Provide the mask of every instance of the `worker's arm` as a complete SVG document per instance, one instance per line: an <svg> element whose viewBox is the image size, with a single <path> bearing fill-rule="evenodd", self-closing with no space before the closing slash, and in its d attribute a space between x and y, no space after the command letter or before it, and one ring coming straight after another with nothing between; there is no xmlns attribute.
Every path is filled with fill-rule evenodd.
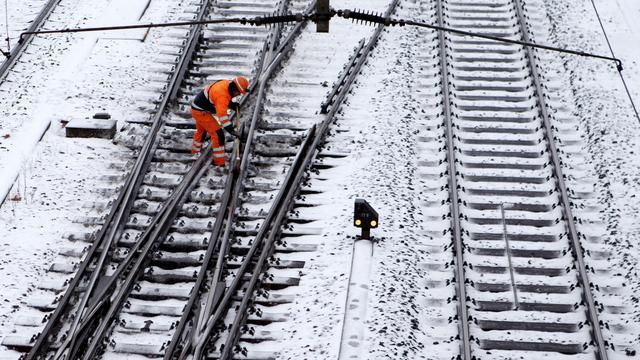
<svg viewBox="0 0 640 360"><path fill-rule="evenodd" d="M232 101L229 104L229 109L233 110L235 114L236 117L239 117L240 105L239 103ZM237 131L234 126L229 126L228 128L231 135L237 138L239 138L240 134ZM239 121L239 118L236 120Z"/></svg>
<svg viewBox="0 0 640 360"><path fill-rule="evenodd" d="M239 134L235 130L231 122L227 113L230 104L236 104L225 99L220 99L215 101L216 115L223 129L233 136L235 137L239 137Z"/></svg>

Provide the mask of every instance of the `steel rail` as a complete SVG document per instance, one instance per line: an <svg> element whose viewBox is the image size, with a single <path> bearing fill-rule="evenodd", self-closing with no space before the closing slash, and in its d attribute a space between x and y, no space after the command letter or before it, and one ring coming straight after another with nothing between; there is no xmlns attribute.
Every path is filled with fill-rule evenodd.
<svg viewBox="0 0 640 360"><path fill-rule="evenodd" d="M307 24L307 21L296 24L288 35L276 49L272 48L265 58L265 60L271 59L271 61L260 76L258 93L247 138L252 141L262 110L262 104L266 97L266 89L267 83L271 78L275 71L292 49L295 41ZM244 180L246 176L249 162L249 157L253 149L249 146L245 146L242 158L242 167L239 173L239 180L236 184L234 190L227 224L222 244L229 244L229 237L233 227L232 217L239 202L239 197L244 188ZM305 14L309 14L313 9L316 1L312 1L310 5L306 8ZM219 261L216 267L219 272L222 268L223 262ZM220 279L220 274L217 275L218 279ZM273 41L277 41L276 36Z"/></svg>
<svg viewBox="0 0 640 360"><path fill-rule="evenodd" d="M15 47L11 50L7 59L0 66L0 84L5 81L10 69L12 68L20 57L27 46L33 38L33 35L26 35L25 37L21 37ZM61 0L49 0L45 5L42 10L27 30L27 32L33 32L40 28L52 13L54 9Z"/></svg>
<svg viewBox="0 0 640 360"><path fill-rule="evenodd" d="M198 25L190 30L190 34L187 42L187 46L178 64L178 70L172 76L167 92L162 101L152 121L152 126L143 147L130 176L131 180L127 182L128 186L126 189L126 201L122 207L118 210L118 215L110 231L107 243L102 249L108 249L114 246L114 243L124 227L129 216L130 211L151 160L157 146L156 135L163 124L162 120L165 111L174 101L194 52L199 38L202 26ZM97 271L93 275L90 285L84 295L85 299L88 299L96 284L97 276L101 274ZM205 0L200 8L198 15L198 19L202 19L206 16L210 4L210 0ZM105 263L104 257L102 257L95 268L102 269ZM111 287L117 277L109 278ZM127 269L123 264L119 269ZM80 319L80 317L76 317L74 324ZM73 335L73 327L68 333ZM158 214L153 221L157 221L159 217ZM130 262L124 262L128 266ZM84 306L87 301L83 301ZM102 254L106 254L105 250ZM96 296L98 299L102 297Z"/></svg>
<svg viewBox="0 0 640 360"><path fill-rule="evenodd" d="M109 325L109 321L116 315L130 289L137 277L144 264L148 259L146 256L153 248L158 246L157 239L164 239L167 231L177 213L174 209L178 209L181 205L180 200L176 200L176 202L165 206L165 209L173 209L169 213L174 217L165 217L162 221L163 225L158 227L161 232L156 232L148 237L151 239L141 253L145 256L140 256L132 270L130 268L127 280L118 293L115 301L112 301L105 320L101 322L97 334L93 336L92 342L89 347L85 355L85 360L94 355L98 348L100 340L105 335ZM181 183L180 187L193 186L197 180L190 177L185 177ZM208 261L212 257L215 247L216 241L211 241L208 253ZM194 168L200 169L203 165L207 154L203 154ZM221 215L214 226L219 230L213 232L218 233L222 223L220 220L225 218ZM223 213L228 203L228 194L225 201L220 206L219 211ZM232 173L228 178L229 188L232 184L237 182ZM234 158L230 168L235 168L235 158ZM243 104L247 101L247 97L243 97L241 104ZM202 279L206 271L200 273ZM256 86L252 86L249 90L253 91ZM181 75L187 72L185 67L185 71L181 71ZM195 50L195 45L190 48ZM177 93L174 91L174 98ZM262 64L259 68L261 70Z"/></svg>
<svg viewBox="0 0 640 360"><path fill-rule="evenodd" d="M153 218L145 231L136 244L130 250L127 256L119 265L112 275L104 279L104 284L94 296L95 300L87 310L87 314L83 321L79 323L77 332L79 336L85 338L89 335L86 330L101 308L110 301L107 293L115 285L117 280L122 274L126 274L141 251L140 249L157 239L151 236L159 223L167 222L161 218L166 216L167 211L172 211L175 206L171 205L175 202L176 196L176 191L164 205L158 214ZM194 166L190 171L196 168L201 168L207 157L211 152L211 148L207 152L203 153ZM74 336L67 336L61 347L68 347L73 340Z"/></svg>
<svg viewBox="0 0 640 360"><path fill-rule="evenodd" d="M163 360L169 360L181 355L188 346L182 346L182 352L178 354L178 348L181 343L186 342L192 332L200 330L202 322L199 314L207 313L209 308L220 296L219 288L220 265L227 253L228 242L220 240L220 235L227 212L232 216L233 211L229 207L236 178L228 175L222 199L209 240L207 251L192 291L183 313L170 342L165 350ZM209 286L209 291L214 293L210 301L206 302L204 309L196 308L196 301L200 297L207 272L215 250L221 244L217 259L215 271L213 278L217 279L217 286ZM277 40L281 35L282 26L276 26L272 30L262 49L256 72L259 76L272 55L277 49ZM285 13L289 1L281 0L277 13ZM253 93L257 82L254 82L248 91L248 95ZM249 96L243 96L241 103L241 107L246 103ZM190 317L194 320L191 324L186 323ZM251 142L244 146L250 146ZM228 225L231 219L227 219ZM230 169L235 168L235 164Z"/></svg>
<svg viewBox="0 0 640 360"><path fill-rule="evenodd" d="M576 228L575 219L572 212L572 206L568 194L568 189L564 180L564 176L562 170L562 164L559 158L558 151L555 143L556 139L548 110L543 86L542 86L534 53L531 48L526 47L525 49L537 95L538 102L538 106L543 122L548 141L548 147L550 152L553 165L553 170L556 176L558 186L563 209L571 241L571 247L579 272L579 280L583 288L582 295L587 307L587 317L591 325L591 333L597 347L597 355L599 360L608 360L604 338L602 333L593 295L591 292L591 284L584 260L584 256L579 234ZM523 11L523 5L521 0L514 0L520 27L520 30L525 41L530 42L529 33Z"/></svg>
<svg viewBox="0 0 640 360"><path fill-rule="evenodd" d="M464 246L462 238L462 229L460 221L460 201L458 195L458 189L455 152L457 148L455 144L451 111L449 72L446 49L447 49L446 40L444 32L438 31L441 77L441 89L443 96L442 106L446 132L447 146L447 159L449 176L448 183L450 199L450 213L452 226L453 248L455 255L455 278L456 286L458 325L460 333L461 347L461 352L460 356L462 360L471 360L471 345L470 332L468 320L469 316L466 303L467 299L465 279L464 256ZM444 27L444 9L443 0L436 0L438 24Z"/></svg>
<svg viewBox="0 0 640 360"><path fill-rule="evenodd" d="M229 197L231 191L226 187L223 197L230 201L225 200L227 217L227 225L222 240L218 239L221 226L225 218L223 212L219 212L209 243L221 244L213 276L210 278L209 291L204 302L201 307L195 309L195 313L193 317L193 322L188 329L186 320L194 308L196 299L199 295L202 280L199 281L191 295L187 307L188 311L184 312L176 332L173 337L167 352L165 352L165 359L173 358L177 354L180 359L185 358L195 344L206 322L206 316L212 307L219 302L225 283L220 281L223 261L228 251L228 241L235 209L240 190L237 184L241 184L246 173L247 161L243 160L238 177L241 181L235 178L233 195ZM282 60L284 54L291 50L292 43L304 23L299 23L280 46L276 44L282 27L275 27L270 35L271 41L265 42L262 53L262 57L257 74L263 74L251 83L250 94L258 87L258 98L255 107L259 109L264 90L265 74L273 72L275 68ZM250 130L247 138L249 143L245 145L245 153L251 146L254 131ZM288 2L280 1L280 11L284 12ZM177 353L178 342L183 342L181 353ZM202 270L206 268L211 259L202 265L201 274L206 274ZM254 129L257 119L253 118L251 130ZM313 4L307 10L307 14L313 8ZM246 101L249 97L245 96L242 101Z"/></svg>
<svg viewBox="0 0 640 360"><path fill-rule="evenodd" d="M201 289L206 277L207 270L213 257L214 251L219 248L220 242L220 234L231 197L231 191L236 180L233 175L227 177L221 203L216 218L205 257L189 299L170 342L165 351L163 358L165 360L169 360L181 355L186 346L179 347L181 343L187 342L190 335L194 328L198 326L197 320L199 317L200 308L196 307L196 302L200 295ZM219 258L224 256L221 248L217 255ZM193 324L187 324L190 317L193 319ZM218 291L217 287L208 289L210 291ZM235 158L233 160L235 164Z"/></svg>
<svg viewBox="0 0 640 360"><path fill-rule="evenodd" d="M355 52L356 56L353 56L339 77L337 82L338 86L334 86L327 96L326 100L321 104L321 114L325 114L328 112L328 108L334 103L334 98L337 94L341 88L342 84L349 75L350 70L352 69L365 44L365 40L363 37L356 47Z"/></svg>
<svg viewBox="0 0 640 360"><path fill-rule="evenodd" d="M377 43L385 25L378 25L371 37L364 47L359 46L359 50L352 60L357 58L357 62L352 61L348 64L350 69L345 69L346 77L341 76L336 86L340 89L337 94L332 95L333 101L330 109L323 120L319 124L312 127L307 138L302 145L287 175L286 179L256 237L253 241L252 246L234 280L241 279L252 260L255 253L259 248L266 233L270 231L269 236L254 267L248 286L245 290L240 306L237 310L238 315L231 326L230 332L220 355L220 360L225 360L233 356L229 353L233 348L239 336L239 331L247 315L247 310L258 282L258 278L262 271L267 257L271 255L272 248L275 238L280 231L285 215L293 205L292 201L293 197L299 190L301 183L300 179L314 161L327 134L335 115L339 110L355 79L358 75L368 56ZM390 17L400 0L393 0L385 12L385 17ZM304 154L304 159L300 165L295 165ZM201 353L196 353L195 360L201 359ZM311 146L307 143L312 139Z"/></svg>
<svg viewBox="0 0 640 360"><path fill-rule="evenodd" d="M219 358L221 360L225 360L232 357L231 351L239 336L239 331L246 318L250 302L253 297L253 293L259 284L259 277L262 273L267 259L272 253L276 237L280 233L283 220L293 204L293 198L299 188L302 177L307 170L307 166L314 152L310 141L316 137L316 126L314 125L309 131L297 154L277 195L265 220L262 224L259 232L253 241L252 249L261 249L259 258L254 265L254 269L239 306L236 310L239 315L235 320L232 325ZM253 252L251 257L247 255L245 259L246 264L252 263ZM237 278L243 278L244 272L238 272ZM268 232L269 236L265 242L264 238Z"/></svg>
<svg viewBox="0 0 640 360"><path fill-rule="evenodd" d="M145 262L149 260L146 255L159 245L158 239L164 239L169 228L176 216L186 193L190 191L177 190L173 195L164 205L162 211L155 217L145 233L138 242L138 246L146 241L145 248L140 251L142 255L138 257L135 265L131 266L130 264L133 259L129 257L124 263L127 265L121 265L118 270L125 268L129 270L127 279L117 294L115 301L110 302L111 305L105 319L99 324L98 334L94 335L88 350L84 358L88 359L95 354L99 346L100 339L105 335L108 329L109 323L117 313L143 267ZM186 176L181 182L178 189L184 189L195 186L198 178L202 176L202 171L210 152L210 148L209 151L202 154L198 160L193 166L190 173L197 171L200 173L195 178L192 176ZM105 305L107 301L102 301L92 309L91 315L95 315L98 308ZM229 187L237 181L231 171L227 183ZM109 287L114 285L117 278L116 274L120 275L121 271L116 271L110 280ZM210 260L215 248L215 242L210 242L214 246L209 248L208 256ZM228 202L224 201L220 206L219 211L224 212ZM85 328L90 320L88 319L82 324L81 328ZM235 157L230 164L230 169L235 166ZM241 104L246 103L248 97L243 97ZM220 227L223 223L216 221L217 225L214 226ZM137 248L132 250L130 254L138 252ZM252 86L250 92L256 87ZM155 228L154 233L150 231ZM102 296L106 295L104 290Z"/></svg>
<svg viewBox="0 0 640 360"><path fill-rule="evenodd" d="M81 305L86 305L98 283L98 278L106 260L106 255L112 247L115 240L125 225L137 193L148 167L157 144L156 136L163 123L162 119L165 111L172 102L177 93L175 89L180 87L185 71L176 71L171 78L164 97L151 121L152 125L134 165L117 199L112 206L108 216L95 241L70 284L56 309L49 319L45 327L38 337L35 343L25 359L30 360L37 358L60 320L75 293L80 282L85 276L97 253L100 252L101 256L96 264L86 291L81 301ZM187 50L183 52L178 64L178 69L182 70L191 60L195 47L191 46L198 39L201 29L201 24L191 29L187 44ZM204 18L211 0L205 0L198 14L199 19ZM70 334L77 329L77 323L80 319L85 309L81 309L72 326Z"/></svg>
<svg viewBox="0 0 640 360"><path fill-rule="evenodd" d="M173 223L188 195L195 186L206 170L209 162L209 152L203 152L173 194L168 203L166 203L160 213L161 218L153 229L147 230L150 234L144 248L141 249L136 261L131 267L127 273L127 278L120 288L108 302L110 306L105 315L99 320L99 324L97 330L91 334L92 338L82 358L84 360L88 360L92 359L102 344L102 341L112 322L123 304L131 289L145 267L145 263L151 261L148 255L155 249L166 239L166 235ZM91 321L90 318L85 321Z"/></svg>
<svg viewBox="0 0 640 360"><path fill-rule="evenodd" d="M266 84L277 68L293 48L294 40L298 37L302 30L307 24L307 22L298 22L273 54L270 64L267 66L256 83L259 88L256 102L247 138L252 139L256 129L263 100L266 90ZM216 324L220 319L226 310L234 294L240 283L241 278L235 277L231 284L226 290L222 298L218 301L215 309L212 308L213 313L204 312L200 315L207 321L201 321L202 327L200 331L193 334L185 348L193 349L194 358L199 359L202 357L202 352L206 342ZM239 179L234 190L231 208L234 209L236 205L240 194L243 188L243 180L246 175L246 171L251 150L251 147L245 147L242 158L242 167L239 175ZM212 278L210 289L214 289L218 285L222 267L219 263L217 267L217 273ZM231 222L231 217L227 222L227 230L222 242L224 244L229 242L229 238ZM314 7L316 1L313 1L305 12L310 13ZM211 308L212 300L208 298L206 308ZM249 266L243 263L238 273L243 273L243 267ZM233 215L233 210L228 213ZM250 258L248 254L246 258Z"/></svg>
<svg viewBox="0 0 640 360"><path fill-rule="evenodd" d="M592 295L582 252L582 248L571 210L571 205L562 172L562 167L555 144L555 135L551 125L543 90L538 72L533 50L527 46L523 46L526 52L533 81L536 88L538 109L543 121L548 141L548 145L553 165L553 170L556 176L564 213L571 240L572 250L577 263L583 289L583 299L587 305L587 316L592 326L592 335L597 347L598 359L603 360L608 359ZM464 275L463 259L457 195L457 187L454 158L455 144L452 129L449 106L448 73L444 35L440 31L441 65L443 73L442 87L444 100L448 149L447 158L449 165L449 183L451 198L452 218L454 230L454 236L458 238L454 243L456 254L456 277L462 276L457 282L458 297L465 292L463 279ZM466 302L466 297L459 300L459 310L463 359L471 359L468 321L462 319L468 319L466 305L462 307L462 302ZM524 42L531 43L522 10L521 0L514 0L520 29ZM442 0L438 0L438 18L440 27L443 27Z"/></svg>
<svg viewBox="0 0 640 360"><path fill-rule="evenodd" d="M86 330L102 307L110 301L108 293L122 274L128 274L131 270L134 260L138 260L141 254L146 254L150 251L141 250L144 244L145 247L157 240L157 236L154 237L154 231L158 226L168 222L166 219L166 212L175 210L176 196L181 193L181 188L193 181L193 175L188 175L195 169L200 170L206 162L206 160L211 153L211 148L207 152L202 153L188 174L178 187L178 190L172 194L170 198L163 204L162 208L151 220L144 233L130 250L126 258L121 262L112 275L104 279L101 290L94 295L95 301L87 311L87 315L79 325L77 333L81 333L80 337L85 337L89 335ZM67 347L73 340L73 336L68 336L61 347Z"/></svg>
<svg viewBox="0 0 640 360"><path fill-rule="evenodd" d="M40 334L30 351L25 359L29 360L37 358L42 350L41 348L49 341L49 337L63 314L66 307L69 303L74 295L78 286L94 259L97 252L107 253L109 247L103 246L106 233L110 228L107 224L111 224L118 213L119 206L129 194L127 190L133 178L129 177L126 181L118 197L114 203L108 216L105 220L105 226L103 226L95 240L93 246L89 249L84 261L80 265L74 277L70 283L65 293ZM87 291L91 288L90 284Z"/></svg>

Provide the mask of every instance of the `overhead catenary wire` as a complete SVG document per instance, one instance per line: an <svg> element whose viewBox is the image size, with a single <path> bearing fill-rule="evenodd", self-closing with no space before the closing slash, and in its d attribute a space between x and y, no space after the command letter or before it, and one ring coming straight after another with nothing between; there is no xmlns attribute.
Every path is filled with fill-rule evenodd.
<svg viewBox="0 0 640 360"><path fill-rule="evenodd" d="M470 32L462 30L428 24L412 21L408 21L404 24L420 27L428 28L440 31L486 39L506 43L519 45L563 53L612 61L616 63L616 67L621 70L622 68L622 61L618 58L601 55L579 51L528 42L497 37Z"/></svg>
<svg viewBox="0 0 640 360"><path fill-rule="evenodd" d="M333 10L328 14L305 14L301 13L289 14L277 14L246 18L232 18L196 21L156 23L114 26L48 30L25 32L21 33L20 40L26 35L39 35L63 33L71 33L105 31L114 31L131 29L171 27L214 24L237 23L257 26L309 20L314 22L327 16L332 17L336 16L366 24L370 23L388 26L413 26L427 28L439 31L474 37L492 40L498 42L513 44L563 53L606 60L615 62L619 72L623 69L622 61L618 58L551 46L487 35L411 20L395 19L377 14L378 13L350 10Z"/></svg>
<svg viewBox="0 0 640 360"><path fill-rule="evenodd" d="M622 69L618 68L618 73L622 82L628 97L635 115L640 123L640 116L634 101L623 74L622 73ZM609 38L602 21L598 10L594 0L591 0L591 3L594 9L597 18L605 38L607 44L609 49L612 56L615 57L614 51L610 42Z"/></svg>
<svg viewBox="0 0 640 360"><path fill-rule="evenodd" d="M234 23L247 24L255 26L265 25L278 23L297 22L305 20L305 15L301 14L286 14L284 15L277 15L261 17L245 18L231 18L207 20L160 23L137 24L114 26L75 28L56 29L25 32L21 33L20 38L29 35L39 35L65 33L98 32L103 31L114 31L134 29L144 29L170 27L201 25Z"/></svg>

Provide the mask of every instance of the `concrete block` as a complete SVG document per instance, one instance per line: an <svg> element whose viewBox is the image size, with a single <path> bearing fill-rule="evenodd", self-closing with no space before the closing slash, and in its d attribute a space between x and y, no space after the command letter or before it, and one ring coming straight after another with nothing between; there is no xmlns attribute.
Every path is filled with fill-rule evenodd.
<svg viewBox="0 0 640 360"><path fill-rule="evenodd" d="M116 130L116 120L96 119L74 119L69 122L66 127L66 137L93 138L98 138L111 139L115 136Z"/></svg>

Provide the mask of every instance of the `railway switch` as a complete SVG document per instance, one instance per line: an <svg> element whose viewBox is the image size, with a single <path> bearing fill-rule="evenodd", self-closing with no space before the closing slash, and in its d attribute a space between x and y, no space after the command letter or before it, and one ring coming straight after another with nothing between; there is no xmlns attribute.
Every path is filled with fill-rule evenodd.
<svg viewBox="0 0 640 360"><path fill-rule="evenodd" d="M355 199L354 208L354 226L363 229L360 238L363 239L370 239L370 228L377 228L379 223L378 214L373 208L366 200L362 199Z"/></svg>

